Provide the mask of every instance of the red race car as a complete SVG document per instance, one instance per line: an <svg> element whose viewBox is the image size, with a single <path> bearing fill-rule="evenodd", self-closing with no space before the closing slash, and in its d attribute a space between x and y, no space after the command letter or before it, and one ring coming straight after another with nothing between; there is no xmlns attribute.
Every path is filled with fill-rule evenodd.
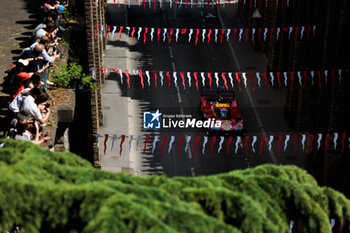
<svg viewBox="0 0 350 233"><path fill-rule="evenodd" d="M209 128L208 134L212 133L227 134L242 134L244 129L244 122L243 118L240 113L235 96L233 91L229 91L225 90L224 91L218 90L202 90L201 97L201 110L203 113L205 120L212 119L216 119L214 121L222 123ZM220 127L217 126L220 125Z"/></svg>

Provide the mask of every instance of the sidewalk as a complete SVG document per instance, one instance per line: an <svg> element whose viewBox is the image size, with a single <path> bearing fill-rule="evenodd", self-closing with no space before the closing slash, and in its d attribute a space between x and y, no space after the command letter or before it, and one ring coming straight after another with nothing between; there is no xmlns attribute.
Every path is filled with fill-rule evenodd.
<svg viewBox="0 0 350 233"><path fill-rule="evenodd" d="M32 31L37 24L37 19L35 14L36 6L38 5L36 0L2 0L0 10L0 20L1 24L0 29L0 39L1 37L0 46L0 83L2 83L3 79L6 75L5 71L11 68L13 62L23 49L31 44L30 38ZM9 95L2 92L2 87L0 87L0 131L3 126L3 119L8 108Z"/></svg>

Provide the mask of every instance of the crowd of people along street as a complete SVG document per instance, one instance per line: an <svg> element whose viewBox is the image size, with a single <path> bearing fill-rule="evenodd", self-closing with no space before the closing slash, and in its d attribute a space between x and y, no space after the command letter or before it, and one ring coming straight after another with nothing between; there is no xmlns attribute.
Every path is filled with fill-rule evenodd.
<svg viewBox="0 0 350 233"><path fill-rule="evenodd" d="M5 82L4 90L10 94L11 101L9 105L8 118L8 136L20 140L28 140L39 145L50 140L49 136L43 135L43 128L46 124L51 113L49 96L45 85L54 85L48 79L49 69L61 56L61 52L58 46L61 34L68 29L63 28L60 24L64 17L64 12L68 4L64 1L58 1L44 1L41 7L42 13L42 23L36 26L28 40L31 40L32 45L22 51L19 57L9 69Z"/></svg>

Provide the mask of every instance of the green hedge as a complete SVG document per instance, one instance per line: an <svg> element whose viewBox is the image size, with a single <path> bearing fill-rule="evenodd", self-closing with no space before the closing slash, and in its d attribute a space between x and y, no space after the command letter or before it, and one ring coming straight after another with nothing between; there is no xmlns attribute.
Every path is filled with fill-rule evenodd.
<svg viewBox="0 0 350 233"><path fill-rule="evenodd" d="M265 165L250 169L233 171L229 173L204 177L189 178L181 177L169 178L162 176L137 177L122 173L117 174L95 169L86 161L71 153L51 152L36 146L29 142L21 142L2 139L6 146L0 150L0 232L8 231L20 224L22 233L51 232L109 232L199 232L244 232L248 233L263 232L289 233L289 219L302 219L304 232L331 232L330 218L335 218L337 222L350 220L350 201L342 194L330 188L318 186L314 178L302 170L294 166L283 166Z"/></svg>

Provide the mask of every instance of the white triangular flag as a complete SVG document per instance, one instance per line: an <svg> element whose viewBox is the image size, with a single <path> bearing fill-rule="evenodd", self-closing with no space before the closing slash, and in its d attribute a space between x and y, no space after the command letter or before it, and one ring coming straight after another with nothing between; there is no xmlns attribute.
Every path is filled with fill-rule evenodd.
<svg viewBox="0 0 350 233"><path fill-rule="evenodd" d="M300 31L301 35L301 40L303 37L303 36L305 28L303 25L301 28L301 33Z"/></svg>
<svg viewBox="0 0 350 233"><path fill-rule="evenodd" d="M312 87L314 84L314 71L309 72L311 73L312 81Z"/></svg>
<svg viewBox="0 0 350 233"><path fill-rule="evenodd" d="M118 135L114 134L112 140L111 152L113 150L116 139L117 141L117 136Z"/></svg>
<svg viewBox="0 0 350 233"><path fill-rule="evenodd" d="M299 80L299 85L302 86L302 80L301 71L297 71L297 73Z"/></svg>
<svg viewBox="0 0 350 233"><path fill-rule="evenodd" d="M302 146L302 150L304 151L305 144L306 136L305 134L302 134L302 142L301 140Z"/></svg>
<svg viewBox="0 0 350 233"><path fill-rule="evenodd" d="M167 30L167 28L164 28L163 37L163 42L165 42Z"/></svg>
<svg viewBox="0 0 350 233"><path fill-rule="evenodd" d="M156 144L158 140L159 136L154 136L154 138L152 150L152 153L153 155L156 147Z"/></svg>
<svg viewBox="0 0 350 233"><path fill-rule="evenodd" d="M178 27L176 30L176 35L175 33L176 38L176 42L178 42L178 36L180 29Z"/></svg>
<svg viewBox="0 0 350 233"><path fill-rule="evenodd" d="M151 28L151 34L150 32L151 40L153 43L154 33L154 28Z"/></svg>
<svg viewBox="0 0 350 233"><path fill-rule="evenodd" d="M205 147L208 141L208 137L206 136L204 136L204 140L202 146L202 153L203 155L205 151Z"/></svg>
<svg viewBox="0 0 350 233"><path fill-rule="evenodd" d="M114 35L116 30L117 30L117 27L115 26L113 26L112 35L112 41L114 39Z"/></svg>
<svg viewBox="0 0 350 233"><path fill-rule="evenodd" d="M232 72L229 72L228 75L230 79L230 81L232 88L234 88L234 84L232 74Z"/></svg>
<svg viewBox="0 0 350 233"><path fill-rule="evenodd" d="M175 140L175 136L171 136L171 137L168 148L168 152L169 154L172 148L172 145Z"/></svg>
<svg viewBox="0 0 350 233"><path fill-rule="evenodd" d="M141 34L140 34L142 30L141 26L140 28L139 26L138 35L137 39L140 40L140 38Z"/></svg>
<svg viewBox="0 0 350 233"><path fill-rule="evenodd" d="M218 72L216 72L214 73L216 81L216 86L219 87L219 79Z"/></svg>
<svg viewBox="0 0 350 233"><path fill-rule="evenodd" d="M336 150L337 145L338 133L334 133L334 140L333 138L334 146L334 150Z"/></svg>
<svg viewBox="0 0 350 233"><path fill-rule="evenodd" d="M190 43L193 31L193 29L188 30L191 31L189 33L189 37L188 42Z"/></svg>
<svg viewBox="0 0 350 233"><path fill-rule="evenodd" d="M187 76L189 85L190 88L191 86L191 72L187 72Z"/></svg>
<svg viewBox="0 0 350 233"><path fill-rule="evenodd" d="M257 72L256 75L258 82L258 86L261 87L261 81L260 74L261 73Z"/></svg>
<svg viewBox="0 0 350 233"><path fill-rule="evenodd" d="M186 153L189 147L189 145L191 138L191 136L186 136L186 142L185 151Z"/></svg>
<svg viewBox="0 0 350 233"><path fill-rule="evenodd" d="M202 40L203 44L205 41L205 37L206 29L202 29Z"/></svg>
<svg viewBox="0 0 350 233"><path fill-rule="evenodd" d="M241 141L241 137L239 136L237 136L237 139L235 145L235 154L237 154L238 146Z"/></svg>
<svg viewBox="0 0 350 233"><path fill-rule="evenodd" d="M288 40L290 40L292 31L293 31L293 27L289 27L289 31Z"/></svg>
<svg viewBox="0 0 350 233"><path fill-rule="evenodd" d="M274 137L273 135L270 135L268 145L269 143L269 150L270 152L272 148L272 144Z"/></svg>
<svg viewBox="0 0 350 233"><path fill-rule="evenodd" d="M338 69L339 83L341 83L342 75L342 69Z"/></svg>
<svg viewBox="0 0 350 233"><path fill-rule="evenodd" d="M145 71L146 77L147 75L148 86L151 86L150 82L150 78L149 71Z"/></svg>
<svg viewBox="0 0 350 233"><path fill-rule="evenodd" d="M284 151L286 151L288 144L289 139L290 141L290 135L286 135L284 146Z"/></svg>
<svg viewBox="0 0 350 233"><path fill-rule="evenodd" d="M227 41L229 41L231 29L227 29L227 32L226 37Z"/></svg>
<svg viewBox="0 0 350 233"><path fill-rule="evenodd" d="M273 87L274 85L274 76L273 72L270 72L271 79L271 83Z"/></svg>
<svg viewBox="0 0 350 233"><path fill-rule="evenodd" d="M280 27L277 27L276 36L276 40L279 40L280 31Z"/></svg>
<svg viewBox="0 0 350 233"><path fill-rule="evenodd" d="M220 137L219 147L217 152L219 155L222 148L222 145L224 141L224 136L220 136Z"/></svg>
<svg viewBox="0 0 350 233"><path fill-rule="evenodd" d="M121 84L123 84L123 72L120 68L119 71L118 69L121 80Z"/></svg>
<svg viewBox="0 0 350 233"><path fill-rule="evenodd" d="M287 72L282 73L284 74L284 81L285 87L287 87L287 83L288 77L287 76Z"/></svg>
<svg viewBox="0 0 350 233"><path fill-rule="evenodd" d="M202 86L205 87L205 73L203 72L199 73L201 74L202 82Z"/></svg>
<svg viewBox="0 0 350 233"><path fill-rule="evenodd" d="M163 73L163 71L159 71L159 74L161 78L161 85L162 87L164 83L163 82L164 78Z"/></svg>
<svg viewBox="0 0 350 233"><path fill-rule="evenodd" d="M133 139L133 135L130 135L129 138L129 152L130 152L132 144Z"/></svg>
<svg viewBox="0 0 350 233"><path fill-rule="evenodd" d="M176 88L177 86L177 72L173 72L174 82Z"/></svg>
<svg viewBox="0 0 350 233"><path fill-rule="evenodd" d="M245 71L244 73L243 71L242 75L245 87L246 89L247 87L247 79Z"/></svg>
<svg viewBox="0 0 350 233"><path fill-rule="evenodd" d="M251 146L254 153L255 153L255 147L254 146L257 140L257 136L253 136L252 145Z"/></svg>
<svg viewBox="0 0 350 233"><path fill-rule="evenodd" d="M317 149L318 151L321 145L322 135L322 134L318 134L318 140L317 141L318 145Z"/></svg>

